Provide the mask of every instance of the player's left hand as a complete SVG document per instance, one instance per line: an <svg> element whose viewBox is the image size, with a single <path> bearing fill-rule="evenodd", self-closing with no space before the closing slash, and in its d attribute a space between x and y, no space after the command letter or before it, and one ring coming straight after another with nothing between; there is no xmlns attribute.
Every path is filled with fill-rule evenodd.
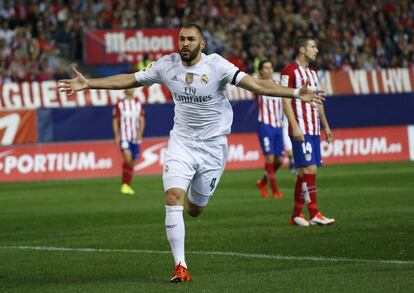
<svg viewBox="0 0 414 293"><path fill-rule="evenodd" d="M324 91L318 90L320 91L315 91L308 89L308 82L307 82L300 88L299 93L299 97L302 101L307 102L313 102L317 104L321 104L322 105L325 98L323 97Z"/></svg>
<svg viewBox="0 0 414 293"><path fill-rule="evenodd" d="M325 128L324 127L324 131L326 135L325 141L328 145L332 140L332 133L329 127Z"/></svg>

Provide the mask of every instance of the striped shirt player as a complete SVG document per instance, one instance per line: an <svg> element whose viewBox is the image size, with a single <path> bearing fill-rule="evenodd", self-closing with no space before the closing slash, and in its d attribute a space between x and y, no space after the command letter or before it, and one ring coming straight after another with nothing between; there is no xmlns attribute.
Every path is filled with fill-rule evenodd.
<svg viewBox="0 0 414 293"><path fill-rule="evenodd" d="M189 23L180 30L178 44L179 52L164 56L143 70L134 74L120 74L104 78L88 79L74 69L76 77L72 79L59 81L59 89L69 95L88 88L101 89L121 89L145 86L160 83L167 86L172 95L175 106L174 126L171 132L164 160L163 182L166 196L166 206L165 229L175 263L174 274L170 282L190 282L191 277L188 271L184 253L185 231L183 212L185 203L188 214L195 217L200 214L214 192L224 169L227 153L227 140L226 135L230 133L233 115L231 106L227 98L226 85L229 83L250 91L271 96L280 96L302 99L306 101L321 101L321 97L304 87L300 89L290 89L277 84L257 79L242 72L235 66L225 59L216 54L207 55L201 54L205 44L202 30L197 24Z"/></svg>
<svg viewBox="0 0 414 293"><path fill-rule="evenodd" d="M283 133L283 123L284 115L282 102L282 98L262 95L256 95L256 101L258 109L258 133L260 142L262 149L263 155L270 155L283 156L284 152Z"/></svg>
<svg viewBox="0 0 414 293"><path fill-rule="evenodd" d="M300 101L294 100L290 100L285 102L290 104L293 111L295 121L299 127L301 132L309 141L298 144L298 141L292 138L293 134L292 123L289 123L288 132L292 142L292 145L296 144L296 147L293 146L294 157L295 161L295 168L298 168L313 164L317 165L319 167L321 166L320 143L320 128L319 109L317 105L313 103L303 103ZM318 90L318 80L317 73L314 69L309 67L305 69L296 61L294 61L284 68L281 75L281 83L282 85L294 88L299 88L307 82L309 89Z"/></svg>
<svg viewBox="0 0 414 293"><path fill-rule="evenodd" d="M263 95L256 95L256 101L258 109L258 117L257 132L262 151L265 158L264 173L261 179L256 182L256 186L260 191L260 195L264 198L268 197L267 183L269 183L272 190L272 198L279 198L283 197L277 186L275 174L283 162L284 152L283 129L283 123L284 115L282 102L282 98ZM272 79L274 73L272 63L268 60L262 60L259 64L259 77L274 83Z"/></svg>
<svg viewBox="0 0 414 293"><path fill-rule="evenodd" d="M293 212L290 221L292 225L306 226L315 225L327 225L335 222L335 219L330 219L322 215L318 210L316 198L316 178L317 168L321 166L320 130L320 123L322 123L327 138L327 142L330 142L332 136L323 106L312 103L302 103L301 101L284 99L283 103L285 112L289 122L289 133L292 144L295 168L297 169L297 175L294 195L295 201ZM305 84L314 91L318 91L318 76L315 69L309 67L309 63L316 60L316 57L319 52L315 42L311 37L298 37L295 41L296 60L287 65L283 70L281 76L281 84L293 88L300 88ZM309 221L305 219L302 210L305 203L307 203L309 214Z"/></svg>
<svg viewBox="0 0 414 293"><path fill-rule="evenodd" d="M118 100L113 109L113 129L116 143L118 143L124 159L122 170L122 180L121 193L126 194L134 194L131 184L133 172L134 161L139 158L140 148L139 143L140 143L145 124L144 111L143 107L138 98L133 96L133 89L125 90L125 98Z"/></svg>
<svg viewBox="0 0 414 293"><path fill-rule="evenodd" d="M282 123L284 115L282 102L282 98L262 95L256 95L256 100L258 108L258 122L271 126L275 128L279 128L282 127Z"/></svg>
<svg viewBox="0 0 414 293"><path fill-rule="evenodd" d="M318 106L313 103L305 103L296 99L288 101L292 107L297 122L303 134L319 136L320 134L320 123ZM281 77L281 83L282 85L294 88L299 88L307 82L310 89L317 90L318 88L318 78L316 70L308 67L307 69L302 68L295 60L283 69ZM289 124L288 132L291 137L292 135L292 128Z"/></svg>

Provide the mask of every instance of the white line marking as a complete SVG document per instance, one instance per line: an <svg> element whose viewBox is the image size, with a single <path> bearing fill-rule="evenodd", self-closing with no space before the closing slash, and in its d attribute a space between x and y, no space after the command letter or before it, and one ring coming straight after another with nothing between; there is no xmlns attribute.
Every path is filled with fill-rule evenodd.
<svg viewBox="0 0 414 293"><path fill-rule="evenodd" d="M414 265L414 260L409 260L405 261L399 260L385 260L363 259L341 258L335 258L311 256L289 256L277 255L255 254L249 253L227 252L201 251L190 251L186 254L218 256L227 256L262 259L287 260L305 261L328 262L335 262L374 263L397 264L401 264ZM147 254L170 254L170 251L145 250L135 249L112 249L90 248L74 248L38 246L4 246L0 248L1 249L28 250L68 252L92 252L115 253L124 253Z"/></svg>

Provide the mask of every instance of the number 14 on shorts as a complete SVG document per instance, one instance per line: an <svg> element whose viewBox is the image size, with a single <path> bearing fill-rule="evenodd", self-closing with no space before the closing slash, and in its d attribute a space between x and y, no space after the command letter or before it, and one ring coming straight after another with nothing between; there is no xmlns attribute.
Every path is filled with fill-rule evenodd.
<svg viewBox="0 0 414 293"><path fill-rule="evenodd" d="M310 142L303 142L302 145L302 150L306 161L310 161L312 157L312 146Z"/></svg>

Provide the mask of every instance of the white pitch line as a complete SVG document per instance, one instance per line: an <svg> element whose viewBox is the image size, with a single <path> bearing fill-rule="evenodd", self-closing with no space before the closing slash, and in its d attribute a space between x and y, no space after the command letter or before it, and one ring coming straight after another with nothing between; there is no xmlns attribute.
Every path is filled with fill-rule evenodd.
<svg viewBox="0 0 414 293"><path fill-rule="evenodd" d="M250 258L263 259L284 260L307 261L326 262L371 263L397 264L410 265L414 265L414 260L403 261L401 260L383 260L348 258L335 258L311 256L289 256L277 255L255 254L249 253L227 252L201 251L188 251L187 254L217 256L228 256ZM29 250L47 251L68 252L92 252L115 253L124 253L147 254L170 254L170 251L145 250L133 249L112 249L90 248L74 248L38 246L3 246L5 247L0 247L0 249Z"/></svg>

